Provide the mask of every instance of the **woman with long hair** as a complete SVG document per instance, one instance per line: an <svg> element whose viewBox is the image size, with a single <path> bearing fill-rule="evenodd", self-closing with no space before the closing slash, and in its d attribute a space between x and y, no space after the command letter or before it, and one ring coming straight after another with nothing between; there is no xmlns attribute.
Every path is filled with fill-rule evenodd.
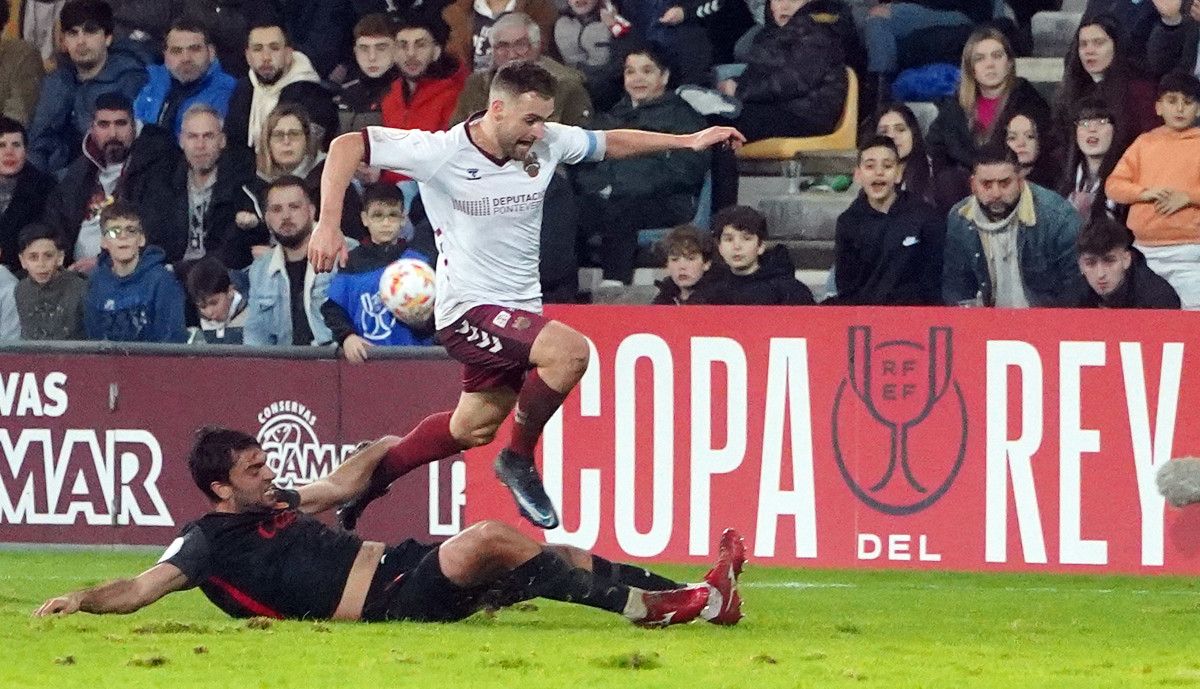
<svg viewBox="0 0 1200 689"><path fill-rule="evenodd" d="M983 27L972 33L964 46L961 62L961 76L956 98L948 99L939 104L939 115L931 127L926 140L934 167L936 203L944 211L969 194L969 169L976 150L985 143L1004 143L1006 136L1005 126L1015 113L1023 113L1035 123L1039 131L1051 131L1051 108L1032 85L1015 74L1015 54L1006 36L995 27Z"/></svg>
<svg viewBox="0 0 1200 689"><path fill-rule="evenodd" d="M1101 214L1117 215L1123 220L1123 208L1108 200L1104 188L1105 181L1116 165L1123 152L1116 147L1116 126L1112 109L1102 99L1092 98L1078 105L1071 146L1068 152L1064 173L1057 186L1057 191L1069 201L1085 219Z"/></svg>
<svg viewBox="0 0 1200 689"><path fill-rule="evenodd" d="M1065 57L1064 78L1055 99L1053 114L1056 135L1062 143L1064 151L1074 148L1075 126L1082 102L1091 99L1100 99L1108 106L1110 119L1115 128L1114 144L1118 155L1140 134L1161 125L1161 120L1155 112L1156 86L1153 82L1136 76L1123 49L1117 22L1111 15L1101 14L1082 22L1077 30L1071 48Z"/></svg>
<svg viewBox="0 0 1200 689"><path fill-rule="evenodd" d="M1014 114L1003 124L1005 135L1005 143L1017 156L1022 176L1028 181L1052 190L1059 180L1062 171L1056 160L1050 153L1050 138L1047 132L1040 130L1031 117L1019 112Z"/></svg>
<svg viewBox="0 0 1200 689"><path fill-rule="evenodd" d="M901 172L900 188L933 204L932 175L932 165L929 158L925 139L915 115L907 105L901 102L892 102L881 105L867 121L867 126L863 128L862 140L866 140L874 135L886 136L896 144Z"/></svg>

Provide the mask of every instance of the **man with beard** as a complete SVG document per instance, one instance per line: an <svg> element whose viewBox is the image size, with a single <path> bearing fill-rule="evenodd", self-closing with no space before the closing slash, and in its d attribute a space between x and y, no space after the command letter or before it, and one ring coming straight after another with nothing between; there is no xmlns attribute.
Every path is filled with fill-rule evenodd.
<svg viewBox="0 0 1200 689"><path fill-rule="evenodd" d="M288 102L301 104L324 130L322 138L327 143L337 131L338 115L331 93L320 84L320 77L305 54L294 49L285 28L276 21L265 21L252 27L248 34L245 56L250 68L246 78L239 80L230 101L226 125L226 134L233 144L253 148L271 111L280 103Z"/></svg>
<svg viewBox="0 0 1200 689"><path fill-rule="evenodd" d="M553 529L560 521L534 464L534 450L544 427L588 369L589 346L585 337L563 323L543 318L539 279L540 235L547 190L559 165L645 155L670 150L702 151L717 145L739 146L745 139L735 128L711 127L695 134L677 135L628 129L596 131L547 122L555 110L556 81L547 70L532 62L513 62L500 69L492 80L488 109L442 133L374 127L336 138L322 174L320 227L311 239L309 255L318 273L344 266L348 255L340 228L345 191L360 162L392 170L415 178L440 251L436 269L435 323L438 339L452 356L463 363L462 393L456 409L428 416L399 444L397 453L379 467L366 491L341 513L342 524L349 525L368 502L384 493L391 482L413 468L490 442L514 408L511 439L494 462L495 473L514 495L520 513L540 528Z"/></svg>
<svg viewBox="0 0 1200 689"><path fill-rule="evenodd" d="M225 116L236 81L222 70L206 28L197 21L189 19L179 19L172 24L165 37L164 65L152 65L147 68L148 81L135 100L135 115L138 121L171 129L175 137L179 135L184 113L192 104L203 103L213 107L221 117Z"/></svg>
<svg viewBox="0 0 1200 689"><path fill-rule="evenodd" d="M974 160L971 179L972 195L955 205L948 214L942 286L945 304L1021 308L1071 305L1077 295L1078 269L1076 263L1075 244L1081 222L1080 216L1067 201L1055 193L1022 179L1015 154L1002 143L982 146Z"/></svg>
<svg viewBox="0 0 1200 689"><path fill-rule="evenodd" d="M241 188L253 175L253 163L241 147L228 149L221 116L215 108L204 103L195 103L182 113L182 128L177 141L184 154L171 172L153 185L153 195L142 210L150 243L163 248L167 262L174 265L181 279L186 271L181 268L213 253L229 266L238 269L246 267L251 262L250 245L267 243L266 233L239 229L234 221L238 210L252 210L252 204Z"/></svg>
<svg viewBox="0 0 1200 689"><path fill-rule="evenodd" d="M89 130L98 97L106 93L118 93L132 100L148 79L145 67L150 61L129 42L114 42L113 31L114 21L112 8L102 0L73 0L63 8L60 18L63 45L69 59L61 61L60 66L43 80L37 105L29 127L29 160L45 172L57 173L78 156L80 141Z"/></svg>
<svg viewBox="0 0 1200 689"><path fill-rule="evenodd" d="M467 76L466 68L452 55L444 51L445 30L422 18L405 18L396 23L396 62L402 80L384 98L382 104L382 124L389 127L438 131L447 129Z"/></svg>
<svg viewBox="0 0 1200 689"><path fill-rule="evenodd" d="M331 343L332 335L319 310L326 300L333 272L316 273L307 260L309 240L314 228L316 210L303 179L289 175L279 178L266 187L262 199L265 221L276 244L272 250L256 258L249 270L250 288L248 300L252 308L243 333L244 344L255 346L286 345L325 345ZM342 243L348 250L358 245L354 240L346 239Z"/></svg>
<svg viewBox="0 0 1200 689"><path fill-rule="evenodd" d="M175 147L164 130L146 126L139 134L136 130L130 98L116 93L105 93L97 98L91 126L83 142L83 154L68 166L62 179L48 198L44 221L59 232L65 241L66 263L72 270L87 273L94 267L101 248L100 211L118 197L128 201L141 210L152 183L170 171L177 154Z"/></svg>

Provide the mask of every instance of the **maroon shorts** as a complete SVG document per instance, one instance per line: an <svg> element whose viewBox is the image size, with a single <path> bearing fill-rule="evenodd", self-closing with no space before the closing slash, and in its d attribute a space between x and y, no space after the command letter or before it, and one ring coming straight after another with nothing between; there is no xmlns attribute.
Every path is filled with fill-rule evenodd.
<svg viewBox="0 0 1200 689"><path fill-rule="evenodd" d="M464 392L476 392L499 387L508 387L516 391L520 390L526 372L534 366L530 363L530 354L535 339L549 321L539 314L509 307L483 305L471 308L451 325L437 331L437 338L452 357L464 365L462 383Z"/></svg>

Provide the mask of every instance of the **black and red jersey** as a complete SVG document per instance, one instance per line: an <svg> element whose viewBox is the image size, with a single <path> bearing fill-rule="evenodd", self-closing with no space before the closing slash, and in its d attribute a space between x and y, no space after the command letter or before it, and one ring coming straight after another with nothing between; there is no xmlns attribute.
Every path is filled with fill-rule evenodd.
<svg viewBox="0 0 1200 689"><path fill-rule="evenodd" d="M187 588L198 586L214 604L233 617L261 616L294 619L323 619L331 617L339 602L348 576L362 542L353 534L330 527L313 517L293 509L264 510L236 514L213 512L185 525L159 561L176 565L188 578Z"/></svg>

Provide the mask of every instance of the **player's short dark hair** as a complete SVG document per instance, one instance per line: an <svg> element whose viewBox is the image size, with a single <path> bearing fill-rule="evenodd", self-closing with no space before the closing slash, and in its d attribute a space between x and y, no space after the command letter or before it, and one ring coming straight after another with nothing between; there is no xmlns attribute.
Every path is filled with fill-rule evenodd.
<svg viewBox="0 0 1200 689"><path fill-rule="evenodd" d="M395 38L395 23L386 13L371 13L360 18L353 28L353 36L355 40L365 37L378 37Z"/></svg>
<svg viewBox="0 0 1200 689"><path fill-rule="evenodd" d="M516 96L531 92L535 93L545 99L554 99L557 84L556 79L544 68L534 62L524 61L516 61L506 65L498 70L491 83L491 90L499 90L511 95Z"/></svg>
<svg viewBox="0 0 1200 689"><path fill-rule="evenodd" d="M263 189L260 200L265 204L271 192L278 189L295 187L301 189L308 200L312 203L312 196L304 180L294 175L284 175L271 182Z"/></svg>
<svg viewBox="0 0 1200 689"><path fill-rule="evenodd" d="M7 134L16 133L20 134L23 142L27 140L26 129L22 123L15 119L7 116L0 115L0 136Z"/></svg>
<svg viewBox="0 0 1200 689"><path fill-rule="evenodd" d="M398 205L403 206L404 202L404 196L402 190L394 184L380 183L377 182L366 187L364 190L361 204L364 211L367 210L372 203L378 203L390 205Z"/></svg>
<svg viewBox="0 0 1200 689"><path fill-rule="evenodd" d="M218 258L211 256L206 256L195 263L189 268L186 281L187 290L190 298L193 302L199 302L213 295L227 292L232 283L226 266Z"/></svg>
<svg viewBox="0 0 1200 689"><path fill-rule="evenodd" d="M864 140L858 147L858 162L861 163L863 155L868 149L882 147L891 150L899 160L899 154L894 140L889 137L882 135L872 135Z"/></svg>
<svg viewBox="0 0 1200 689"><path fill-rule="evenodd" d="M126 96L117 92L106 92L99 95L96 99L93 114L93 120L96 113L102 110L113 111L121 111L127 113L132 119L133 115L133 105L131 100Z"/></svg>
<svg viewBox="0 0 1200 689"><path fill-rule="evenodd" d="M758 211L752 207L740 205L734 205L722 209L715 214L711 222L711 229L714 240L719 241L722 232L725 227L730 226L747 233L752 234L762 240L768 239L767 223L765 217Z"/></svg>
<svg viewBox="0 0 1200 689"><path fill-rule="evenodd" d="M251 32L258 29L278 28L283 36L285 46L292 47L292 41L288 31L282 20L268 14L267 16L255 21L248 27L244 47L248 48L250 39L249 37Z"/></svg>
<svg viewBox="0 0 1200 689"><path fill-rule="evenodd" d="M1088 254L1098 256L1102 256L1116 249L1129 249L1134 244L1134 235L1124 224L1105 215L1099 215L1088 220L1080 230L1077 236L1076 245L1077 254L1081 256Z"/></svg>
<svg viewBox="0 0 1200 689"><path fill-rule="evenodd" d="M194 443L189 455L188 465L194 481L199 489L213 502L219 502L219 497L212 491L211 484L215 482L228 483L231 470L235 463L235 454L249 449L261 447L257 439L241 431L213 426L207 426L196 430Z"/></svg>
<svg viewBox="0 0 1200 689"><path fill-rule="evenodd" d="M61 234L55 229L45 224L39 223L31 223L22 228L18 235L18 252L22 252L26 249L33 243L38 240L47 239L53 242L57 249L61 251L65 249L65 242Z"/></svg>
<svg viewBox="0 0 1200 689"><path fill-rule="evenodd" d="M175 19L169 26L165 35L175 31L200 34L203 38L205 44L212 45L211 31L208 25L202 20L196 17L185 14Z"/></svg>
<svg viewBox="0 0 1200 689"><path fill-rule="evenodd" d="M1179 93L1195 101L1200 101L1200 81L1191 73L1179 71L1175 71L1166 74L1159 81L1156 97L1160 98L1169 93Z"/></svg>
<svg viewBox="0 0 1200 689"><path fill-rule="evenodd" d="M102 228L114 219L134 220L141 226L141 216L136 206L128 201L119 198L103 208L100 213L100 223Z"/></svg>
<svg viewBox="0 0 1200 689"><path fill-rule="evenodd" d="M660 242L657 249L664 259L668 259L672 256L689 256L698 254L706 261L711 260L713 252L712 236L689 222L672 228Z"/></svg>
<svg viewBox="0 0 1200 689"><path fill-rule="evenodd" d="M980 166L996 164L1010 164L1019 170L1019 161L1015 153L1004 142L989 142L979 147L972 160L972 172L976 171Z"/></svg>
<svg viewBox="0 0 1200 689"><path fill-rule="evenodd" d="M114 14L111 6L104 0L72 0L64 5L61 11L59 20L61 29L64 33L78 27L87 30L100 30L106 35L112 35L114 31Z"/></svg>

